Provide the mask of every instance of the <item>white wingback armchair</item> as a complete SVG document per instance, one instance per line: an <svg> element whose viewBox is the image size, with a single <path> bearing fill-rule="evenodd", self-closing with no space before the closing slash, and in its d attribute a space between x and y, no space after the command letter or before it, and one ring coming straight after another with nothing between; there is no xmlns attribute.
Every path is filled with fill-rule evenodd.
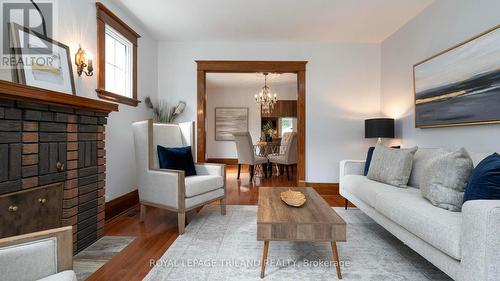
<svg viewBox="0 0 500 281"><path fill-rule="evenodd" d="M184 233L186 212L193 209L220 199L221 212L225 216L226 181L225 176L225 164L195 164L197 175L185 177L185 171L165 169L160 169L156 146L172 147L191 146L194 154L194 122L182 123L178 125L172 124L157 124L150 120L133 123L137 177L139 196L141 207L141 221L144 221L146 213L146 206L153 206L173 211L178 213L178 221L179 235Z"/></svg>

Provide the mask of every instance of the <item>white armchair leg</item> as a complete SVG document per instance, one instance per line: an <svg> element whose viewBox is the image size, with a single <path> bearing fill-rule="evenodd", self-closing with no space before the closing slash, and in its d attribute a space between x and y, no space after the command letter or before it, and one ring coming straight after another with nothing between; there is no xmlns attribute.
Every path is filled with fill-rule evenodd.
<svg viewBox="0 0 500 281"><path fill-rule="evenodd" d="M221 214L224 215L226 215L226 199L224 198L222 199L220 199Z"/></svg>
<svg viewBox="0 0 500 281"><path fill-rule="evenodd" d="M179 212L178 215L178 227L179 235L182 235L184 233L185 227L186 217L184 212Z"/></svg>

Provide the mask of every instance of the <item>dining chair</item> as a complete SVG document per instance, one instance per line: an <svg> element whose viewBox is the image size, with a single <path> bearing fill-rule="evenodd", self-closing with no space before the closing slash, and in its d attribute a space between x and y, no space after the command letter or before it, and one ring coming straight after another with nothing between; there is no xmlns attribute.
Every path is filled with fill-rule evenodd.
<svg viewBox="0 0 500 281"><path fill-rule="evenodd" d="M283 135L279 149L276 153L268 155L268 159L271 166L273 163L284 168L287 175L288 180L290 180L290 174L289 169L291 169L293 174L293 168L295 164L297 164L297 132L288 132Z"/></svg>
<svg viewBox="0 0 500 281"><path fill-rule="evenodd" d="M238 158L238 170L237 179L240 179L241 164L249 165L250 181L252 181L254 177L255 169L254 167L257 165L262 165L262 171L267 178L267 165L268 161L266 157L259 156L255 152L250 133L248 132L237 132L233 133L234 139L236 145Z"/></svg>

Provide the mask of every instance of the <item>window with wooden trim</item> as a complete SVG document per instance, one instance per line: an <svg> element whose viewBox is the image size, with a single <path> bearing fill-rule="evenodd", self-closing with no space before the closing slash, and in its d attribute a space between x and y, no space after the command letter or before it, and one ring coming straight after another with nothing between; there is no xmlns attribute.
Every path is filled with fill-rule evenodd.
<svg viewBox="0 0 500 281"><path fill-rule="evenodd" d="M98 66L97 73L97 87L96 91L100 98L130 105L135 107L139 102L137 99L137 42L140 37L137 33L124 22L101 3L96 2L97 14L97 43L98 47L97 54L97 62Z"/></svg>

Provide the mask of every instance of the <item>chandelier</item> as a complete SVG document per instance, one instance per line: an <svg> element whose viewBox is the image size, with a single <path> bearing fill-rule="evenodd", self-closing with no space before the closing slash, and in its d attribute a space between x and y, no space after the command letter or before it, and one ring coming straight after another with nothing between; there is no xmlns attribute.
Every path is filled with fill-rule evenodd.
<svg viewBox="0 0 500 281"><path fill-rule="evenodd" d="M265 84L264 86L259 93L254 96L256 103L260 105L263 113L267 113L268 114L272 112L277 101L277 93L271 94L270 89L267 85L267 77L268 73L263 73L265 80Z"/></svg>

